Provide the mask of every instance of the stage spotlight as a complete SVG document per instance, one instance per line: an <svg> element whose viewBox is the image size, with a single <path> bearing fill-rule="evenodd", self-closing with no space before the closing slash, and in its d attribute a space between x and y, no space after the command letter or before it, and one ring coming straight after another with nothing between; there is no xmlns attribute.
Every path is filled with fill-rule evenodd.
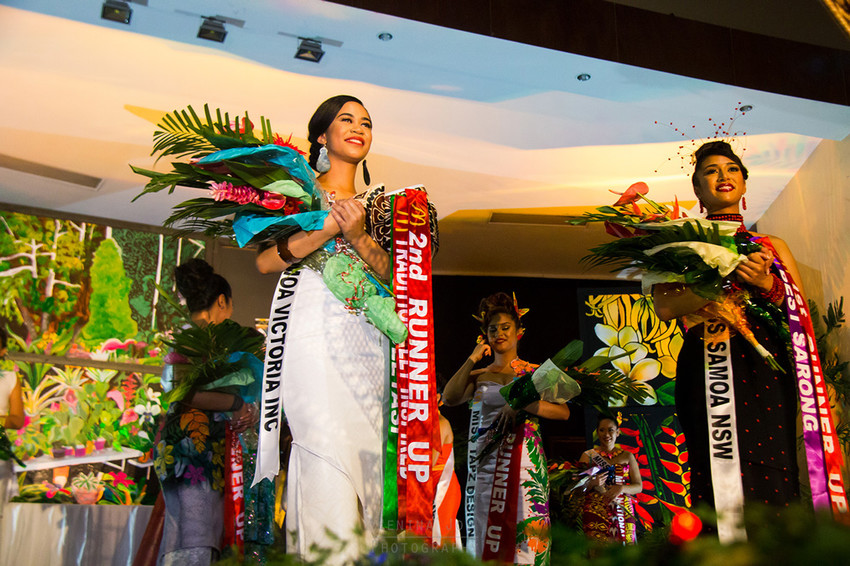
<svg viewBox="0 0 850 566"><path fill-rule="evenodd" d="M116 0L107 0L103 2L101 16L103 19L125 24L129 24L132 16L132 11L127 2Z"/></svg>
<svg viewBox="0 0 850 566"><path fill-rule="evenodd" d="M322 49L322 43L320 40L307 38L299 38L301 42L294 57L300 59L317 63L319 62L325 53Z"/></svg>
<svg viewBox="0 0 850 566"><path fill-rule="evenodd" d="M211 41L224 42L227 34L223 21L212 17L204 17L204 20L199 29L197 37Z"/></svg>

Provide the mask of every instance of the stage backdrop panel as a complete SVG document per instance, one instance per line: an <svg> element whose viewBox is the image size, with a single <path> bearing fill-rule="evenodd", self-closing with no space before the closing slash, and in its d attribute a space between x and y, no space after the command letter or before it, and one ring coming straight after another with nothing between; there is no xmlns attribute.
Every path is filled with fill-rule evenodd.
<svg viewBox="0 0 850 566"><path fill-rule="evenodd" d="M179 238L160 232L0 210L0 226L5 237L0 238L0 313L10 335L9 354L3 369L15 369L22 383L26 424L22 429L8 433L15 451L26 467L18 466L20 491L17 501L70 503L76 500L109 504L129 504L150 501L158 489L149 460L158 415L164 411L159 384L164 347L161 339L180 321L174 309L161 297L155 285L174 292L173 268L189 258L203 255L207 244L203 239Z"/></svg>
<svg viewBox="0 0 850 566"><path fill-rule="evenodd" d="M683 341L682 331L676 321L663 322L655 315L651 297L640 294L631 289L597 289L583 289L579 291L581 336L585 346L585 355L633 352L629 355L613 361L611 365L643 388L649 395L642 405L613 398L609 405L611 414L622 416L621 431L618 443L623 449L632 452L638 461L644 489L637 497L638 524L647 531L659 524L668 524L674 515L690 504L689 487L688 452L675 412L674 394L677 357ZM589 448L594 444L597 415L588 410L585 414Z"/></svg>

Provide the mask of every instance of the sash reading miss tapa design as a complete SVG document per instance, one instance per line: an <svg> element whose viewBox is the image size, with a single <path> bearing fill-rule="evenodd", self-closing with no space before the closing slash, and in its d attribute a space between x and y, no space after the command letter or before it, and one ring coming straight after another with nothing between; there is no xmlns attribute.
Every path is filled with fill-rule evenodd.
<svg viewBox="0 0 850 566"><path fill-rule="evenodd" d="M393 288L396 298L396 311L408 330L407 339L395 347L393 366L395 377L391 386L392 402L388 434L383 521L386 528L393 527L430 538L433 518L432 508L434 486L431 480L431 452L439 443L439 435L435 383L431 265L431 233L427 196L423 188L413 187L393 194ZM397 494L397 506L393 510L392 492Z"/></svg>
<svg viewBox="0 0 850 566"><path fill-rule="evenodd" d="M287 270L282 273L277 285L271 306L266 339L266 351L264 363L264 375L261 396L261 407L258 449L256 457L256 470L251 488L265 478L273 481L280 468L279 445L279 437L283 414L282 407L282 383L281 379L288 324L300 272Z"/></svg>
<svg viewBox="0 0 850 566"><path fill-rule="evenodd" d="M475 488L477 477L478 459L477 442L469 442L467 458L468 472L465 489L465 516L467 539L467 551L474 556L476 552L476 539L477 535L475 527ZM468 438L475 438L478 433L481 421L481 408L482 402L478 393L472 401L470 411L470 420Z"/></svg>

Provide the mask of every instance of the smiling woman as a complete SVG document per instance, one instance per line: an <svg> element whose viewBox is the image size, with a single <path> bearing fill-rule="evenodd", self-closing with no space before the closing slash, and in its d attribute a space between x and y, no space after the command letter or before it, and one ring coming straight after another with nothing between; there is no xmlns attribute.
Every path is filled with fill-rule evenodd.
<svg viewBox="0 0 850 566"><path fill-rule="evenodd" d="M569 419L570 411L566 405L537 400L517 410L509 405L500 390L520 377L533 371L537 366L517 358L517 342L524 332L519 319L528 309L520 310L515 301L505 293L498 293L481 300L477 316L486 339L481 338L472 353L446 386L442 397L447 405L455 405L472 400L471 430L468 457L470 472L467 481L475 481L473 531L467 533L467 540L474 543L476 556L486 560L523 564L547 564L549 557L549 547L548 478L539 429L538 417L562 420ZM498 449L488 453L491 437L497 434L503 435ZM494 361L482 369L472 368L486 356L492 356ZM489 430L488 434L478 434L483 430Z"/></svg>
<svg viewBox="0 0 850 566"><path fill-rule="evenodd" d="M438 246L436 212L419 186L388 194L379 184L358 195L355 186L357 167L366 157L372 144L372 119L359 99L341 94L323 102L308 123L309 163L318 173L323 210L330 210L321 229L299 231L260 252L256 263L261 272L282 271L270 319L266 382L277 379L293 440L287 470L287 500L286 529L294 543L288 549L304 558L314 559L318 550L332 550L328 563L350 563L371 545L381 530L383 515L386 528L394 496L383 493L384 459L383 431L389 393L390 342L404 342L406 330L396 315L394 299L387 292L400 266L390 258L395 220L403 217L405 233L408 209L399 209L399 203L414 198L424 213L416 240L423 245L420 258L429 259ZM429 520L432 506L430 499L424 505ZM407 502L416 499L408 491Z"/></svg>
<svg viewBox="0 0 850 566"><path fill-rule="evenodd" d="M744 537L743 528L736 523L746 501L785 507L800 497L796 435L797 389L802 407L814 406L811 377L821 373L816 354L806 350L805 343L815 343L810 327L801 322L809 318L796 264L786 244L780 239L746 230L740 212L747 186L748 170L726 142L709 142L698 149L692 182L695 194L707 211L707 220L739 223L737 238L761 246L736 268L724 285L724 304L740 300L737 310L748 322L735 328L750 328L753 336L781 365L773 368L744 338L744 329L736 333L729 318L717 314L714 305L682 284L657 284L653 291L656 311L663 320L681 316L692 319L677 361L676 409L690 450L692 504L707 503L719 511L718 535L726 542ZM815 426L805 428L805 447L815 508L829 507L828 495L833 501L846 502L843 487L829 493L823 470L841 468L824 448L834 442L831 422L822 432ZM790 332L801 345L802 353L789 360ZM824 414L830 414L827 400Z"/></svg>

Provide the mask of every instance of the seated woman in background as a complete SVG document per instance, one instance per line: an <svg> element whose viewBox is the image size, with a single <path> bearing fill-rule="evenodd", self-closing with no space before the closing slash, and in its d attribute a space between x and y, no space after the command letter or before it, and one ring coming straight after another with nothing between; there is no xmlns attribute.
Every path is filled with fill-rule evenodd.
<svg viewBox="0 0 850 566"><path fill-rule="evenodd" d="M584 486L585 492L582 508L582 522L584 531L589 539L634 544L636 540L636 526L634 505L629 497L642 492L642 482L638 464L633 454L615 446L620 430L616 418L603 414L599 416L596 430L599 445L593 449L585 451L580 458L579 464L598 467L602 470L593 476Z"/></svg>

